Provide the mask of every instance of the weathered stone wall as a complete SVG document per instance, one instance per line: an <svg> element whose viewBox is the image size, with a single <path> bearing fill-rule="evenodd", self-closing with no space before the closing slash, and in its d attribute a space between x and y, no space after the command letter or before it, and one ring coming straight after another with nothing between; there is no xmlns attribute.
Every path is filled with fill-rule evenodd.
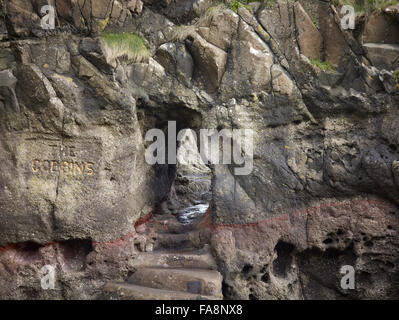
<svg viewBox="0 0 399 320"><path fill-rule="evenodd" d="M126 77L126 81L116 82L111 75L114 71L112 66L107 63L98 39L75 35L75 31L65 33L61 27L73 22L63 10L67 8L76 11L77 1L69 4L58 1L57 6L61 26L55 28L62 33L45 38L42 29L35 39L25 39L35 34L34 29L41 29L37 22L41 4L34 2L23 5L17 1L4 1L2 5L3 21L7 28L2 43L0 81L2 98L0 111L1 123L0 127L1 137L0 159L2 159L0 205L1 224L0 231L0 244L34 241L42 244L53 240L90 239L97 241L113 240L130 232L138 218L149 213L157 202L168 192L172 181L167 169L155 169L145 163L143 139L136 114L136 98L132 88L127 81L132 75L125 70L118 75ZM109 16L105 13L98 13L93 5L91 17ZM105 7L105 2L97 5Z"/></svg>
<svg viewBox="0 0 399 320"><path fill-rule="evenodd" d="M131 231L134 223L143 214L148 214L154 205L169 189L167 179L153 187L151 180L156 175L144 161L142 136L138 125L135 100L131 91L114 82L101 72L80 53L90 41L72 37L49 40L18 40L3 50L16 60L3 66L3 75L13 79L13 83L2 87L3 95L1 118L1 146L0 157L2 161L0 202L2 223L0 230L0 244L33 240L42 243L54 240L74 239L112 240ZM22 53L25 57L18 57L18 52Z"/></svg>

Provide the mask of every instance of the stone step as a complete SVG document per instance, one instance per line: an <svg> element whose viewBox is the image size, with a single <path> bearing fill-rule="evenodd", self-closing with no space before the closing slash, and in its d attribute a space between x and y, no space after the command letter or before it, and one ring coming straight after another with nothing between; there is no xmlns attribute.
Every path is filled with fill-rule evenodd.
<svg viewBox="0 0 399 320"><path fill-rule="evenodd" d="M154 288L184 292L209 296L222 297L222 277L219 271L198 269L181 269L153 268L140 268L126 281L131 284L144 286Z"/></svg>
<svg viewBox="0 0 399 320"><path fill-rule="evenodd" d="M174 216L166 216L168 217L155 218L149 223L151 227L156 233L160 234L165 233L176 234L180 234L189 232L193 231L194 227L193 225L184 225L179 222Z"/></svg>
<svg viewBox="0 0 399 320"><path fill-rule="evenodd" d="M195 250L201 248L205 245L209 243L211 238L211 231L208 227L207 229L196 230L194 231L181 234L175 234L165 233L157 234L157 238L154 245L154 249L162 249L185 250Z"/></svg>
<svg viewBox="0 0 399 320"><path fill-rule="evenodd" d="M217 270L217 265L213 257L208 249L204 249L202 250L193 251L185 252L167 252L157 251L149 253L145 252L138 255L136 259L134 259L133 264L134 268L147 267L154 267L177 268L195 268L202 269Z"/></svg>
<svg viewBox="0 0 399 320"><path fill-rule="evenodd" d="M200 232L196 231L180 234L172 234L168 233L164 234L162 233L158 234L154 247L156 249L174 249L178 250L185 249L198 249L202 247L201 243Z"/></svg>
<svg viewBox="0 0 399 320"><path fill-rule="evenodd" d="M175 220L170 222L168 225L168 232L172 234L179 234L191 232L194 230L194 225L192 224L185 224L187 225L182 224L174 217Z"/></svg>
<svg viewBox="0 0 399 320"><path fill-rule="evenodd" d="M184 292L165 290L158 289L134 285L126 283L109 283L104 286L103 291L103 298L109 300L220 300L221 297L206 296Z"/></svg>

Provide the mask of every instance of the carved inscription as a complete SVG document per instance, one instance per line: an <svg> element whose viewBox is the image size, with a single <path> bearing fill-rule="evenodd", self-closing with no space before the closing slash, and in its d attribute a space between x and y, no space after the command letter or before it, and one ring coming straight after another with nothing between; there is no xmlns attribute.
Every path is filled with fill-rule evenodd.
<svg viewBox="0 0 399 320"><path fill-rule="evenodd" d="M32 172L35 173L55 173L62 172L66 174L81 175L86 175L91 176L95 174L94 167L94 163L90 162L78 161L66 161L50 160L46 160L34 159L31 164Z"/></svg>
<svg viewBox="0 0 399 320"><path fill-rule="evenodd" d="M50 145L51 149L52 147L51 155L48 155L43 159L39 157L32 160L30 164L31 171L35 174L56 174L60 173L67 174L75 176L91 176L95 175L95 163L90 161L86 161L79 158L79 154L78 149L74 146L54 145Z"/></svg>

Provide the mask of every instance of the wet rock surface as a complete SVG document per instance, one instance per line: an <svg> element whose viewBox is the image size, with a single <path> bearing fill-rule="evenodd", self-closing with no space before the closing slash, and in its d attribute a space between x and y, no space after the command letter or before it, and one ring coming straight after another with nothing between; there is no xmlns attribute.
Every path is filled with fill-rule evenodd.
<svg viewBox="0 0 399 320"><path fill-rule="evenodd" d="M146 252L139 253L133 262L134 270L129 278L124 282L108 282L103 288L100 298L112 300L166 300L218 300L223 298L222 289L222 275L217 271L218 267L210 249L211 232L212 228L209 212L209 203L203 203L183 209L172 215L164 211L159 211L143 224L136 228L142 234L151 234L154 241L153 245L144 247Z"/></svg>

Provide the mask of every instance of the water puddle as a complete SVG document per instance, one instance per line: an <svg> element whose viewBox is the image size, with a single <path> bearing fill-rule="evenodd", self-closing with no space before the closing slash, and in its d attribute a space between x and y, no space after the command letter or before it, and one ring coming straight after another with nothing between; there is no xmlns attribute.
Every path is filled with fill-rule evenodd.
<svg viewBox="0 0 399 320"><path fill-rule="evenodd" d="M198 204L186 208L178 212L177 217L178 221L183 224L185 225L193 223L196 220L204 216L207 211L209 207L209 203L198 203Z"/></svg>

